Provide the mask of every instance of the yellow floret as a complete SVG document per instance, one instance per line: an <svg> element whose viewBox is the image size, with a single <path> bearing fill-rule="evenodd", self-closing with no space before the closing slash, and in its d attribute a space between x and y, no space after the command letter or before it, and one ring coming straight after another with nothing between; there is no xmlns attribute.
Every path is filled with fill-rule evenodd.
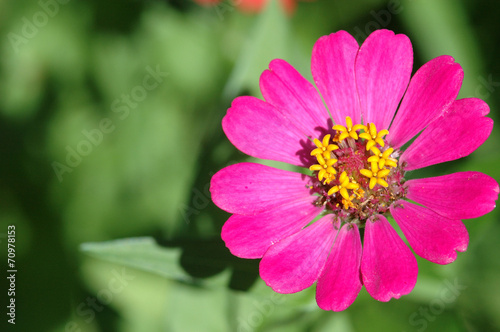
<svg viewBox="0 0 500 332"><path fill-rule="evenodd" d="M359 137L364 139L367 140L366 147L367 151L377 144L378 144L382 147L384 147L385 143L382 137L388 134L388 130L382 130L377 133L377 130L375 124L371 123L367 124L369 125L364 126L364 128L363 128L365 132L360 134Z"/></svg>
<svg viewBox="0 0 500 332"><path fill-rule="evenodd" d="M348 189L355 189L359 188L359 184L355 182L350 182L350 180L345 171L340 175L339 180L340 184L334 186L328 191L328 195L332 195L333 193L340 192L341 196L345 198L345 199L349 199Z"/></svg>
<svg viewBox="0 0 500 332"><path fill-rule="evenodd" d="M340 132L340 137L339 135L338 139L340 142L346 138L350 137L356 140L358 139L358 136L357 131L363 129L364 127L363 125L359 124L357 124L353 126L352 120L350 117L346 117L346 127L341 125L335 125L331 128L333 129Z"/></svg>

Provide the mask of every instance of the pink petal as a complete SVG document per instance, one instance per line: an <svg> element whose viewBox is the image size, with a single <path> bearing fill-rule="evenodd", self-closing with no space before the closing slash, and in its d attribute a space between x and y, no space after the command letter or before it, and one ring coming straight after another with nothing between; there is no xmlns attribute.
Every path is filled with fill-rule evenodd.
<svg viewBox="0 0 500 332"><path fill-rule="evenodd" d="M269 69L263 72L260 79L260 87L263 95L266 101L276 107L280 112L300 129L303 134L314 138L318 136L318 127L327 128L329 116L318 92L313 85L309 82L290 65L284 60L277 59L270 62Z"/></svg>
<svg viewBox="0 0 500 332"><path fill-rule="evenodd" d="M467 230L462 222L456 219L449 219L438 214L427 208L413 204L403 200L399 200L390 207L391 213L403 232L406 238L416 254L432 262L439 264L448 264L452 262L456 259L457 255L455 250L462 252L467 249L469 239Z"/></svg>
<svg viewBox="0 0 500 332"><path fill-rule="evenodd" d="M254 163L240 163L223 168L212 177L210 190L213 202L219 207L227 212L247 215L260 213L277 208L287 203L299 200L304 200L311 196L307 186L310 177L302 174L278 169L263 165Z"/></svg>
<svg viewBox="0 0 500 332"><path fill-rule="evenodd" d="M270 246L280 240L297 232L305 226L317 216L324 208L313 205L316 197L310 196L293 202L289 202L275 209L255 215L234 215L229 218L222 228L222 238L233 255L244 258L261 258Z"/></svg>
<svg viewBox="0 0 500 332"><path fill-rule="evenodd" d="M451 219L463 219L476 218L492 211L495 206L495 202L498 198L499 188L498 183L491 177L482 173L468 171L470 172L460 172L447 175L429 178L409 180L406 184L407 186L407 198L425 206L441 215Z"/></svg>
<svg viewBox="0 0 500 332"><path fill-rule="evenodd" d="M463 78L463 71L461 66L450 56L440 56L426 63L419 69L411 80L407 91L403 99L400 107L387 136L388 141L393 148L399 148L427 126L446 110L453 102L456 98L460 89Z"/></svg>
<svg viewBox="0 0 500 332"><path fill-rule="evenodd" d="M322 274L318 280L317 286L316 299L319 307L324 310L343 311L353 303L362 287L360 271L362 248L358 227L354 224L345 224L341 229L335 240L332 251L329 256Z"/></svg>
<svg viewBox="0 0 500 332"><path fill-rule="evenodd" d="M279 112L277 108L268 103L254 97L238 97L233 102L222 122L223 129L231 143L244 153L257 158L276 160L301 166L309 166L311 161L309 153L312 149L312 144L302 132L286 117ZM304 151L304 146L308 147Z"/></svg>
<svg viewBox="0 0 500 332"><path fill-rule="evenodd" d="M398 298L411 292L416 283L418 271L417 261L411 251L406 245L389 223L386 218L381 215L378 215L367 220L365 231L361 267L363 282L369 294L377 300L386 302L393 298Z"/></svg>
<svg viewBox="0 0 500 332"><path fill-rule="evenodd" d="M400 159L400 163L407 162L405 170L412 170L444 162L453 160L467 156L480 146L489 136L493 127L493 120L483 116L489 113L489 106L483 101L476 98L469 98L455 101L446 113L442 114L439 118L427 127L408 148L402 155Z"/></svg>
<svg viewBox="0 0 500 332"><path fill-rule="evenodd" d="M374 123L379 130L384 129L388 129L398 106L410 80L413 63L413 52L411 43L408 37L402 34L395 35L394 32L387 30L377 30L369 35L361 47L358 54L355 67L357 87L359 95L363 119L364 123Z"/></svg>
<svg viewBox="0 0 500 332"><path fill-rule="evenodd" d="M336 124L345 124L345 120L346 116L350 116L355 124L361 122L361 116L358 96L356 88L354 67L356 57L359 47L358 43L350 34L345 31L338 31L338 32L322 37L315 43L312 54L311 67L313 78L325 101Z"/></svg>
<svg viewBox="0 0 500 332"><path fill-rule="evenodd" d="M337 233L338 228L338 223L333 220L333 216L329 215L322 218L301 231L283 239L270 247L260 262L260 276L273 290L279 293L292 293L300 291L312 285L318 278L323 268Z"/></svg>

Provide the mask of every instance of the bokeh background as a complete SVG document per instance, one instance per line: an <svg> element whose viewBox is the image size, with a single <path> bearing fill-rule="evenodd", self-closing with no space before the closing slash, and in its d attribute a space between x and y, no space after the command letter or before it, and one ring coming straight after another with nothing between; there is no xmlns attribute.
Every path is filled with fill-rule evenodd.
<svg viewBox="0 0 500 332"><path fill-rule="evenodd" d="M278 295L258 278L258 261L232 257L220 238L221 228L228 215L212 204L208 188L211 176L225 165L251 159L236 150L224 136L220 123L233 98L239 95L261 96L257 79L273 58L284 58L310 79L310 53L317 38L341 29L351 32L361 43L372 30L384 27L409 36L413 43L416 67L441 54L451 55L464 67L465 77L460 97L482 97L491 107L490 117L500 123L500 24L500 7L496 1L438 0L357 0L319 0L299 3L293 15L285 14L279 3L270 2L261 13L242 13L232 1L204 7L192 1L132 0L54 0L28 1L1 0L0 5L0 169L1 331L183 331L500 331L500 262L498 255L500 228L498 210L475 220L465 221L470 233L470 248L451 265L440 266L419 258L420 278L412 294L383 304L372 299L364 289L350 309L339 313L321 311L314 302L314 287L293 295ZM489 140L470 157L415 172L409 177L434 176L457 171L476 170L500 179L500 130L497 124ZM16 225L16 325L7 324L7 225Z"/></svg>

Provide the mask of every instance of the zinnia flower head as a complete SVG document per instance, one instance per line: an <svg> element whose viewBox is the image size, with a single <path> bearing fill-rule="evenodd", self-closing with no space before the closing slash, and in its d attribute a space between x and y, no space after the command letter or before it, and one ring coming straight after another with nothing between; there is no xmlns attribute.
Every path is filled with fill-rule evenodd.
<svg viewBox="0 0 500 332"><path fill-rule="evenodd" d="M379 30L372 33L360 47L352 35L342 31L320 38L314 46L311 64L312 74L318 90L285 61L275 59L261 76L260 85L265 101L252 97L237 97L221 123L226 135L237 148L250 156L293 164L305 168L302 174L253 163L242 163L226 167L213 176L211 184L212 200L221 208L233 214L222 228L222 237L231 253L242 258L261 258L260 275L267 284L280 294L298 292L317 282L316 300L321 309L340 311L352 304L363 285L372 297L382 302L410 293L416 284L418 269L416 258L388 221L387 216L391 214L416 254L436 264L449 264L457 258L457 251L466 251L469 235L461 220L482 216L493 209L499 193L498 183L487 175L477 172L461 172L429 178L404 180L409 171L467 156L482 144L491 133L493 121L485 116L489 111L487 104L478 98L456 99L463 80L463 70L451 56L440 56L423 65L412 78L413 54L411 43L407 36L386 30ZM403 150L403 146L420 133L411 145Z"/></svg>

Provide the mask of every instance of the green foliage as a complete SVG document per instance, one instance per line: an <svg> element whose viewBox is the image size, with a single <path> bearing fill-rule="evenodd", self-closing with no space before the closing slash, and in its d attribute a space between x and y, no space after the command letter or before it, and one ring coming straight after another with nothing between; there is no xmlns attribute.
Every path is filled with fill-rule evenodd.
<svg viewBox="0 0 500 332"><path fill-rule="evenodd" d="M81 251L89 255L109 262L126 266L154 273L167 278L185 282L193 282L193 278L183 271L178 264L181 252L179 249L163 249L157 246L154 240L150 238L135 238L133 239L125 239L108 242L92 243L85 243L81 245Z"/></svg>

